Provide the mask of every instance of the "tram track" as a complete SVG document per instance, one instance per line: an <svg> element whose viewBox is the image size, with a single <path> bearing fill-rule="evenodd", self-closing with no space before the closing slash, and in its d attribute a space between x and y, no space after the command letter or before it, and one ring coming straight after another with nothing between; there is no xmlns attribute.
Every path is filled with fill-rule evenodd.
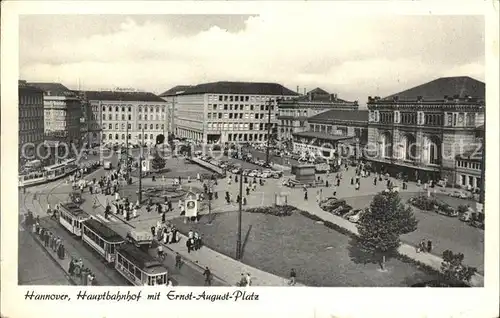
<svg viewBox="0 0 500 318"><path fill-rule="evenodd" d="M76 238L63 228L62 228L58 222L50 219L48 215L43 215L42 199L43 197L48 205L51 201L51 197L55 198L57 202L64 202L57 194L65 194L69 192L53 193L66 180L62 180L55 183L47 184L33 193L30 199L34 208L37 202L41 209L40 213L36 213L40 216L40 225L52 232L63 240L65 246L69 255L76 255L84 261L84 266L89 268L96 276L97 280L100 285L111 286L126 286L131 285L122 276L111 267L105 263L97 253L90 248L82 241ZM23 207L27 210L28 195L25 193L23 201Z"/></svg>

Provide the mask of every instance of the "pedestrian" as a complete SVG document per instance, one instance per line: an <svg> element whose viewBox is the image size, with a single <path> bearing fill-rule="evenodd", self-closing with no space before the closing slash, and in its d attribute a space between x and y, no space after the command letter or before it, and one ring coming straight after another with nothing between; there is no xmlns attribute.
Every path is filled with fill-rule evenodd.
<svg viewBox="0 0 500 318"><path fill-rule="evenodd" d="M341 186L340 185L340 179L337 179L337 187Z"/></svg>
<svg viewBox="0 0 500 318"><path fill-rule="evenodd" d="M308 198L308 192L306 188L304 191L304 200L306 200L307 202Z"/></svg>
<svg viewBox="0 0 500 318"><path fill-rule="evenodd" d="M205 277L205 286L211 286L212 275L208 267L207 266L203 274Z"/></svg>
<svg viewBox="0 0 500 318"><path fill-rule="evenodd" d="M352 186L354 183L354 178L351 178L350 182Z"/></svg>
<svg viewBox="0 0 500 318"><path fill-rule="evenodd" d="M377 178L375 177L373 181L373 183L376 187L377 183Z"/></svg>
<svg viewBox="0 0 500 318"><path fill-rule="evenodd" d="M251 286L252 282L252 279L250 273L247 273L245 279L246 277L246 284L247 282L246 286Z"/></svg>
<svg viewBox="0 0 500 318"><path fill-rule="evenodd" d="M156 229L156 227L155 226L151 226L150 231L151 229L152 236L155 237Z"/></svg>
<svg viewBox="0 0 500 318"><path fill-rule="evenodd" d="M356 183L355 189L358 190L359 190L360 186L360 185L359 181L358 183Z"/></svg>
<svg viewBox="0 0 500 318"><path fill-rule="evenodd" d="M182 265L182 260L181 256L177 251L175 258L175 268L180 269Z"/></svg>
<svg viewBox="0 0 500 318"><path fill-rule="evenodd" d="M292 268L290 274L290 278L289 285L294 286L296 283L296 274L295 269Z"/></svg>
<svg viewBox="0 0 500 318"><path fill-rule="evenodd" d="M427 242L427 252L428 252L430 253L432 249L432 242L433 241L429 240Z"/></svg>

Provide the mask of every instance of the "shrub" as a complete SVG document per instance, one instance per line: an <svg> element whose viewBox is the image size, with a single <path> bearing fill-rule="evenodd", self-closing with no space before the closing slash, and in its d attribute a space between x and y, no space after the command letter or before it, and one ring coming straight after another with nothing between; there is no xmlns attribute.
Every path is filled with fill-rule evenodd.
<svg viewBox="0 0 500 318"><path fill-rule="evenodd" d="M438 202L434 199L422 195L417 197L410 201L412 205L422 210L430 211L433 210L435 205L439 206L439 202Z"/></svg>
<svg viewBox="0 0 500 318"><path fill-rule="evenodd" d="M460 213L464 213L468 211L469 207L466 205L459 205L457 209L458 212Z"/></svg>
<svg viewBox="0 0 500 318"><path fill-rule="evenodd" d="M289 216L293 214L297 209L295 207L287 205L283 205L285 206L275 206L259 207L246 209L245 212L252 213L258 213L276 216Z"/></svg>

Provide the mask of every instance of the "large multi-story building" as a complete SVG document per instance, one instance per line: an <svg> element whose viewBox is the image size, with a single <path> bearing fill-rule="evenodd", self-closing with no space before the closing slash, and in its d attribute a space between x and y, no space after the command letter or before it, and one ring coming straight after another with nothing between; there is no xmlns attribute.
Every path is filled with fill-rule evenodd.
<svg viewBox="0 0 500 318"><path fill-rule="evenodd" d="M183 93L187 89L191 87L190 85L178 85L166 91L158 96L167 102L167 128L169 133L175 133L175 120L176 100L176 96Z"/></svg>
<svg viewBox="0 0 500 318"><path fill-rule="evenodd" d="M43 90L33 86L28 85L26 81L18 81L19 129L19 137L18 141L21 164L30 159L36 159L32 156L36 154L36 147L44 142L44 94Z"/></svg>
<svg viewBox="0 0 500 318"><path fill-rule="evenodd" d="M70 147L74 145L77 149L82 145L80 125L81 113L81 102L76 93L59 83L29 83L34 86L44 91L44 128L45 140L50 144L54 142L64 143Z"/></svg>
<svg viewBox="0 0 500 318"><path fill-rule="evenodd" d="M295 152L308 153L313 153L326 159L334 159L337 153L345 157L350 156L361 156L361 151L366 144L368 139L368 110L341 110L333 109L308 118L306 123L307 131L297 132L293 133L293 149ZM345 146L339 149L339 145Z"/></svg>
<svg viewBox="0 0 500 318"><path fill-rule="evenodd" d="M448 184L462 184L462 180L457 180L457 164L462 161L457 161L457 157L474 151L482 144L477 142L476 135L477 128L484 124L485 98L485 84L470 77L444 77L384 98L374 97L369 97L367 105L370 112L368 127L368 137L369 143L366 154L369 160L380 169L390 172L403 172L409 179L426 181L431 180L446 180ZM473 184L479 187L482 182L474 175ZM470 158L464 161L470 162Z"/></svg>
<svg viewBox="0 0 500 318"><path fill-rule="evenodd" d="M107 144L117 144L122 145L126 143L128 138L128 142L132 144L156 144L160 135L166 137L167 132L166 128L167 120L167 104L164 100L152 93L147 92L129 91L85 91L84 93L92 111L92 115L96 118L96 122L101 128L100 143Z"/></svg>
<svg viewBox="0 0 500 318"><path fill-rule="evenodd" d="M253 142L266 141L268 132L268 120L269 106L271 109L270 121L272 126L277 127L277 99L290 99L298 95L298 94L276 83L223 82L201 84L187 88L182 92L175 95L175 108L174 113L175 135L201 142L213 143L220 142Z"/></svg>
<svg viewBox="0 0 500 318"><path fill-rule="evenodd" d="M343 100L337 97L337 94L331 94L320 88L316 88L301 96L287 100L282 100L278 102L278 109L279 113L278 118L279 122L278 129L278 139L282 141L291 140L293 133L306 131L307 129L306 120L310 117L333 109L346 110L355 110L359 107L357 102L352 102Z"/></svg>
<svg viewBox="0 0 500 318"><path fill-rule="evenodd" d="M86 91L75 91L80 98L82 110L81 125L81 133L83 144L93 147L99 145L100 143L102 129L101 126L101 119L100 112L99 101L89 101L85 92Z"/></svg>

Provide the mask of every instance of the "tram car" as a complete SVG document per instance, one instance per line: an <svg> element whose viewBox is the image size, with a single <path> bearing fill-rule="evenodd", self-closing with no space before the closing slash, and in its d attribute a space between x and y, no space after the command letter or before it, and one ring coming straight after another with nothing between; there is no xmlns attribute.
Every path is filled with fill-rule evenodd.
<svg viewBox="0 0 500 318"><path fill-rule="evenodd" d="M78 237L82 237L82 222L90 219L90 215L84 211L77 205L73 203L61 203L59 207L59 223L70 232Z"/></svg>
<svg viewBox="0 0 500 318"><path fill-rule="evenodd" d="M125 241L120 235L105 225L96 220L92 218L82 222L82 241L86 243L93 249L97 252L109 263L114 263L116 256L116 251Z"/></svg>
<svg viewBox="0 0 500 318"><path fill-rule="evenodd" d="M168 277L168 269L152 256L136 247L134 244L124 244L117 249L115 264L115 269L132 284L138 286L143 286L166 285Z"/></svg>
<svg viewBox="0 0 500 318"><path fill-rule="evenodd" d="M52 165L44 168L46 176L49 181L55 180L63 177L71 173L72 173L78 169L78 165L76 163L76 159L68 159L58 164Z"/></svg>

